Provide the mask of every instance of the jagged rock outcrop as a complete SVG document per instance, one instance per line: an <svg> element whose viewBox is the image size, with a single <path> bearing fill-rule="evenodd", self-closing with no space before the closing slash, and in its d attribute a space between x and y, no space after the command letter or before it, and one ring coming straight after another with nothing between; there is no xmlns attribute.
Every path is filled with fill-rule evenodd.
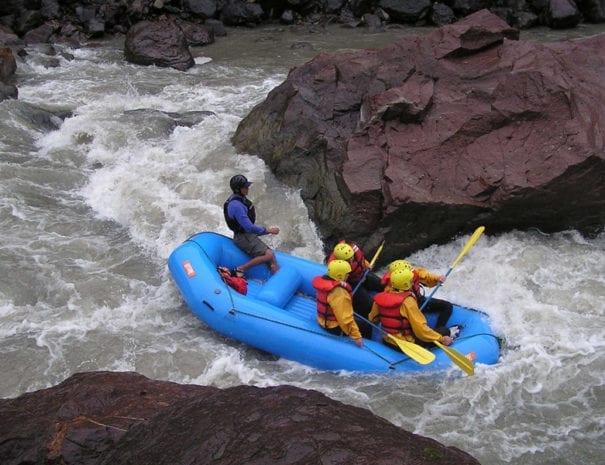
<svg viewBox="0 0 605 465"><path fill-rule="evenodd" d="M454 447L445 447L434 440L405 431L363 409L343 404L315 391L286 386L263 388L241 386L225 389L152 380L135 373L92 372L76 374L55 387L23 395L14 399L0 399L0 455L3 465L124 465L133 463L163 465L224 465L233 464L262 465L355 464L391 465L397 463L424 465L479 465L472 456Z"/></svg>
<svg viewBox="0 0 605 465"><path fill-rule="evenodd" d="M232 140L238 151L261 156L280 180L299 188L313 220L317 223L327 245L346 237L372 250L383 238L390 245L383 254L384 262L428 245L448 241L458 233L466 233L483 223L491 233L532 227L551 232L573 228L589 234L602 230L605 219L605 112L605 35L575 41L535 44L516 41L519 32L486 9L423 37L407 37L383 49L361 51L338 56L322 55L299 67L241 122Z"/></svg>

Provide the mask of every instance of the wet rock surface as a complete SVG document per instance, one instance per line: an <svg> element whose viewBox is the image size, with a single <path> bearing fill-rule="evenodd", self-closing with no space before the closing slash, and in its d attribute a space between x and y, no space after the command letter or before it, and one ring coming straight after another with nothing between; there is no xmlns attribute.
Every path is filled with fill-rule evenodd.
<svg viewBox="0 0 605 465"><path fill-rule="evenodd" d="M225 389L152 380L136 373L91 372L74 375L56 386L10 399L0 399L0 455L3 465L114 465L138 463L162 465L245 464L249 465L368 464L376 465L400 463L420 465L479 465L472 456L454 447L446 447L434 440L405 431L363 409L342 404L316 391L284 386L264 388L241 386Z"/></svg>
<svg viewBox="0 0 605 465"><path fill-rule="evenodd" d="M605 120L601 109L605 103L605 74L605 34L583 40L538 44L517 41L518 31L485 9L451 25L446 25L428 35L407 37L381 50L366 50L343 55L322 55L291 71L285 82L278 87L241 122L232 140L239 152L261 156L281 181L298 188L326 243L331 244L345 237L371 250L385 238L390 246L382 261L409 255L413 250L448 241L458 233L468 233L481 224L493 233L517 229L537 228L547 232L575 229L590 235L603 229L605 214L604 160Z"/></svg>

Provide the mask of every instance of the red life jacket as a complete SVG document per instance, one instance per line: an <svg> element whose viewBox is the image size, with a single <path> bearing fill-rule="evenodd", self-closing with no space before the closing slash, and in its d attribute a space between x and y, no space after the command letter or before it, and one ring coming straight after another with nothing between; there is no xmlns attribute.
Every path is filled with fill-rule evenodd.
<svg viewBox="0 0 605 465"><path fill-rule="evenodd" d="M412 290L414 294L417 299L423 295L421 284L419 280L418 272L413 268L413 277ZM390 286L390 280L391 272L387 270L387 271L381 279L380 283L383 287Z"/></svg>
<svg viewBox="0 0 605 465"><path fill-rule="evenodd" d="M413 335L409 321L401 315L400 309L403 302L408 296L414 296L411 291L401 293L381 292L373 298L379 310L379 316L382 327L385 331L392 334L402 333L404 335Z"/></svg>
<svg viewBox="0 0 605 465"><path fill-rule="evenodd" d="M387 286L390 286L390 280L391 272L387 270L387 271L381 279L380 283L383 288Z"/></svg>
<svg viewBox="0 0 605 465"><path fill-rule="evenodd" d="M365 258L363 253L357 245L353 243L347 244L353 249L354 253L353 258L350 264L351 266L351 272L348 281L354 284L358 283L362 278L365 271ZM331 262L332 260L337 259L333 251L328 258L327 263ZM340 244L344 244L347 242L343 240L338 243Z"/></svg>
<svg viewBox="0 0 605 465"><path fill-rule="evenodd" d="M412 290L414 294L416 299L417 299L423 295L424 293L421 286L418 273L415 269L412 269L413 275L413 279Z"/></svg>
<svg viewBox="0 0 605 465"><path fill-rule="evenodd" d="M218 269L220 275L224 282L229 286L234 289L238 292L245 295L247 294L247 282L245 278L239 277L231 276L229 269L224 267L219 266Z"/></svg>
<svg viewBox="0 0 605 465"><path fill-rule="evenodd" d="M331 321L337 321L336 317L327 299L330 292L337 287L342 287L350 293L352 292L351 286L347 283L343 281L338 281L334 280L328 276L324 275L315 277L312 282L313 287L317 290L316 303L317 301L317 312L318 316L324 319L324 322Z"/></svg>

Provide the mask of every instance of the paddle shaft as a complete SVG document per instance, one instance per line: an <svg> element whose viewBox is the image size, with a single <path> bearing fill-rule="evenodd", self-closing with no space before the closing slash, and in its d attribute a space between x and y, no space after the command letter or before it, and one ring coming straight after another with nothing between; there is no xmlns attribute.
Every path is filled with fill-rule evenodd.
<svg viewBox="0 0 605 465"><path fill-rule="evenodd" d="M383 329L357 313L355 313L356 316L390 338L401 350L405 354L418 363L423 365L431 363L435 358L434 354L428 350L414 343L397 338L387 332Z"/></svg>
<svg viewBox="0 0 605 465"><path fill-rule="evenodd" d="M357 313L355 313L356 316L389 337L401 350L405 354L418 363L423 365L430 363L435 359L435 355L431 352L424 348L408 341L401 340L391 335L381 328L368 320ZM384 240L375 253L368 267L366 268L362 277L353 290L351 295L354 295L364 281L376 262L384 247Z"/></svg>
<svg viewBox="0 0 605 465"><path fill-rule="evenodd" d="M470 376L474 375L474 366L472 362L459 352L451 347L446 346L437 341L433 341L438 347L442 349L451 360L455 364ZM452 263L445 276L447 277L479 238L482 234L485 228L484 226L480 226L475 231L471 237L467 242L457 257ZM431 293L425 300L420 308L421 312L425 308L435 293L439 288L443 282L439 282L435 287Z"/></svg>
<svg viewBox="0 0 605 465"><path fill-rule="evenodd" d="M465 245L462 250L454 261L453 261L445 275L446 279L449 275L479 238L485 230L485 226L479 226L474 232ZM427 298L425 299L420 308L421 311L424 310L433 296L441 286L444 283L439 282L434 288Z"/></svg>
<svg viewBox="0 0 605 465"><path fill-rule="evenodd" d="M372 269L377 259L381 253L384 247L385 242L383 241L377 250L373 257L371 262L370 263L369 267L366 268L362 277L358 283L356 285L352 292L352 295L354 295L361 285L365 280L368 274Z"/></svg>

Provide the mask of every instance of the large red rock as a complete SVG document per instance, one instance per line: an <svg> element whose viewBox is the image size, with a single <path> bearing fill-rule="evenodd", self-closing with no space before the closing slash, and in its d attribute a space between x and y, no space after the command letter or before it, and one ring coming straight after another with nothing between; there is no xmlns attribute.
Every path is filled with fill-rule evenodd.
<svg viewBox="0 0 605 465"><path fill-rule="evenodd" d="M170 465L224 465L237 464L256 465L360 464L389 465L400 463L423 465L479 465L469 454L453 447L446 447L433 440L405 431L363 409L349 406L333 400L318 392L287 386L264 388L245 386L223 389L150 380L136 373L91 372L77 374L57 386L10 399L0 399L0 455L2 465L116 465L137 464Z"/></svg>
<svg viewBox="0 0 605 465"><path fill-rule="evenodd" d="M130 62L142 65L154 65L162 67L170 67L184 71L194 66L194 59L189 49L189 45L185 34L175 21L164 19L155 21L141 21L132 26L127 32L124 48L125 59Z"/></svg>
<svg viewBox="0 0 605 465"><path fill-rule="evenodd" d="M605 35L574 41L535 43L517 41L519 32L485 9L457 23L443 27L427 35L407 37L383 49L336 55L321 55L298 68L242 121L232 139L238 151L261 156L281 181L299 187L310 214L329 245L344 237L359 242L369 250L386 238L388 246L382 256L383 262L429 245L450 240L457 233L469 233L482 223L491 232L535 228L550 232L574 228L588 234L602 230L605 219L604 147L605 127Z"/></svg>

